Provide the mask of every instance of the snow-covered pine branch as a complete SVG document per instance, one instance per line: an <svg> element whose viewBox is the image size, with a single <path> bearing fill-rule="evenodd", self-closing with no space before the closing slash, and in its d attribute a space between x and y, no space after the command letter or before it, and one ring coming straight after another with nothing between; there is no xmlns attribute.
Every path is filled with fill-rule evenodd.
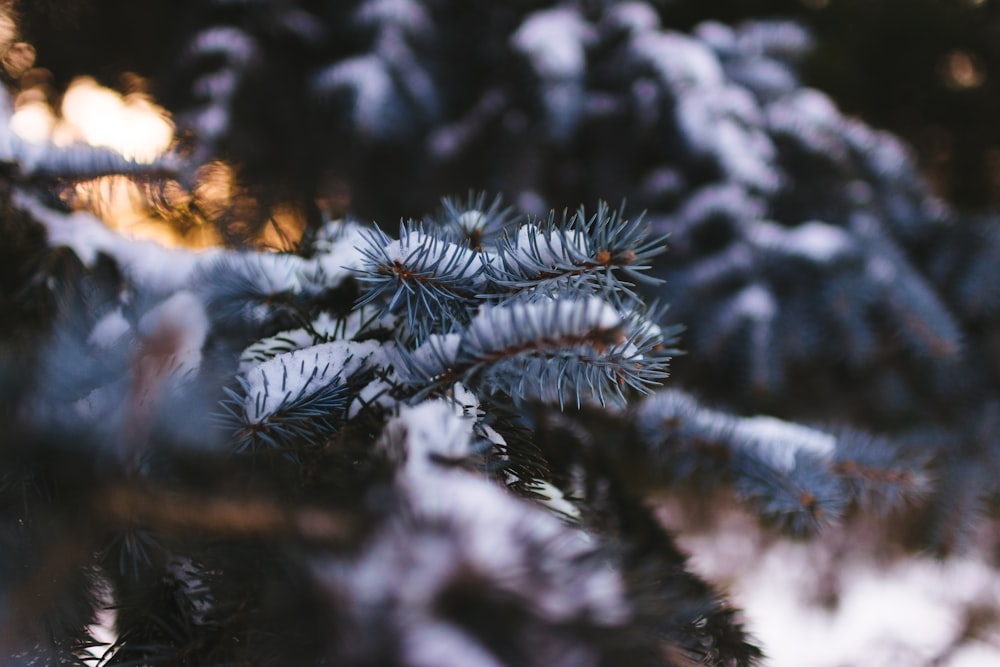
<svg viewBox="0 0 1000 667"><path fill-rule="evenodd" d="M739 417L705 407L690 395L676 389L660 390L637 408L638 433L649 458L665 482L732 483L738 495L765 518L795 533L811 533L825 523L838 520L851 505L886 514L922 497L928 488L924 457L886 439L843 429L828 430L809 427L767 416Z"/></svg>
<svg viewBox="0 0 1000 667"><path fill-rule="evenodd" d="M452 232L455 236L474 250L479 251L495 247L499 237L514 225L515 215L512 207L503 206L501 195L497 195L486 205L486 193L470 191L464 200L457 197L446 197L442 198L440 211L427 219L427 224Z"/></svg>
<svg viewBox="0 0 1000 667"><path fill-rule="evenodd" d="M317 445L335 432L351 399L351 379L363 370L373 370L368 364L381 348L377 342L334 341L279 354L251 368L238 378L242 391L227 390L230 399L222 404L226 413L235 424L234 440L238 451L248 451L268 447L292 451L306 443Z"/></svg>
<svg viewBox="0 0 1000 667"><path fill-rule="evenodd" d="M364 233L366 244L360 248L364 258L363 268L359 270L358 280L366 290L357 306L380 303L385 313L404 313L409 331L419 342L432 332L444 333L467 322L469 312L474 310L478 296L486 287L482 255L469 247L452 242L439 232L425 232L421 226L412 222L400 225L399 240L393 240L377 228Z"/></svg>
<svg viewBox="0 0 1000 667"><path fill-rule="evenodd" d="M619 305L635 302L639 298L632 289L637 281L654 285L661 281L646 274L654 258L666 250L666 237L648 238L649 228L641 219L629 220L624 215L624 205L616 211L600 201L595 214L588 216L582 207L570 216L565 211L559 223L553 211L542 224L523 226L503 239L496 248L495 258L487 262L487 274L493 288L502 295L513 292L535 292L544 294L557 289L578 293L595 293Z"/></svg>
<svg viewBox="0 0 1000 667"><path fill-rule="evenodd" d="M645 393L664 379L669 358L673 354L671 334L644 320L642 313L626 315L598 296L583 298L561 298L528 302L517 301L482 307L465 330L441 336L433 336L411 353L402 355L399 373L404 383L422 395L439 386L446 386L458 380L489 393L502 392L517 401L529 399L579 405L589 401L625 403L628 391Z"/></svg>

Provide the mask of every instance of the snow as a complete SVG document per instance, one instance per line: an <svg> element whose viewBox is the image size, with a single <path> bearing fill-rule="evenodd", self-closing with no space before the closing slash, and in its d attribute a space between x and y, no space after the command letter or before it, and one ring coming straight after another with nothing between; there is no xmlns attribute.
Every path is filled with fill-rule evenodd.
<svg viewBox="0 0 1000 667"><path fill-rule="evenodd" d="M229 254L232 268L239 271L242 265L246 266L248 270L241 271L248 277L253 277L256 281L255 287L263 294L275 294L285 292L297 293L303 290L301 275L306 261L296 255L276 253L239 253L233 252Z"/></svg>
<svg viewBox="0 0 1000 667"><path fill-rule="evenodd" d="M718 59L706 45L695 39L679 33L649 31L636 36L631 43L631 48L639 62L644 62L655 71L662 82L677 96L697 87L718 87L724 84L724 74Z"/></svg>
<svg viewBox="0 0 1000 667"><path fill-rule="evenodd" d="M800 84L793 69L786 64L773 60L761 58L754 60L735 59L726 64L726 73L734 82L751 90L757 98L763 101L775 101L787 95L793 94Z"/></svg>
<svg viewBox="0 0 1000 667"><path fill-rule="evenodd" d="M777 469L787 472L795 468L796 455L803 451L825 460L832 460L837 444L836 437L822 431L764 415L749 417L736 417L700 406L689 394L675 390L662 390L643 403L640 414L641 426L653 441L659 439L664 418L679 418L685 432L745 449Z"/></svg>
<svg viewBox="0 0 1000 667"><path fill-rule="evenodd" d="M813 40L808 30L795 22L784 20L759 20L745 23L736 33L737 46L740 53L746 56L765 56L781 59L794 59L807 53L813 47Z"/></svg>
<svg viewBox="0 0 1000 667"><path fill-rule="evenodd" d="M191 619L196 625L203 625L207 623L209 615L214 611L215 601L210 588L204 581L199 570L190 558L186 557L172 556L166 561L165 568L168 574L179 587L178 593L183 596L183 601L190 605L192 610Z"/></svg>
<svg viewBox="0 0 1000 667"><path fill-rule="evenodd" d="M535 225L528 224L519 227L510 245L517 261L530 267L538 263L553 267L583 261L591 257L585 234L580 229L564 230L553 230L547 233Z"/></svg>
<svg viewBox="0 0 1000 667"><path fill-rule="evenodd" d="M743 119L735 118L717 119L713 150L721 167L731 179L762 192L773 192L779 187L781 180L773 163L775 151L770 139L753 125L747 125Z"/></svg>
<svg viewBox="0 0 1000 667"><path fill-rule="evenodd" d="M557 140L568 140L581 118L584 106L584 81L586 66L586 45L592 39L591 28L575 10L567 5L551 9L536 11L527 18L509 39L512 49L526 58L544 84L540 92L545 109L546 121L551 137Z"/></svg>
<svg viewBox="0 0 1000 667"><path fill-rule="evenodd" d="M391 110L395 95L395 88L392 78L383 61L375 53L343 60L321 71L316 77L315 85L320 91L329 93L345 88L354 92L353 121L362 131L378 136L392 132L395 124Z"/></svg>
<svg viewBox="0 0 1000 667"><path fill-rule="evenodd" d="M362 409L374 407L379 407L387 411L395 409L398 403L392 396L393 385L381 379L377 379L370 382L357 391L354 398L348 408L347 415L350 420L358 416Z"/></svg>
<svg viewBox="0 0 1000 667"><path fill-rule="evenodd" d="M348 377L362 368L368 360L381 346L377 341L356 342L337 341L279 355L251 369L245 376L245 389L244 414L248 423L260 423L278 411L290 401L303 399L314 394L331 383Z"/></svg>
<svg viewBox="0 0 1000 667"><path fill-rule="evenodd" d="M469 281L476 289L486 283L482 273L482 261L478 253L466 247L433 236L418 230L409 230L403 229L400 239L392 241L384 247L383 252L390 261L398 262L413 272L433 272L453 278Z"/></svg>
<svg viewBox="0 0 1000 667"><path fill-rule="evenodd" d="M832 225L816 221L811 221L794 228L788 228L772 222L758 221L751 226L748 239L758 247L772 249L809 260L818 264L831 264L856 250L856 245L850 235L843 229Z"/></svg>
<svg viewBox="0 0 1000 667"><path fill-rule="evenodd" d="M167 329L180 336L181 347L202 346L209 329L209 321L203 305L196 295L189 291L179 291L158 304L143 316L137 328L141 336L146 337L155 336Z"/></svg>
<svg viewBox="0 0 1000 667"><path fill-rule="evenodd" d="M450 393L455 406L459 409L457 413L459 416L470 415L478 415L480 407L480 403L477 395L464 384L460 382L456 382L450 389Z"/></svg>
<svg viewBox="0 0 1000 667"><path fill-rule="evenodd" d="M701 87L689 91L677 102L676 115L678 124L686 141L700 154L712 155L731 179L765 192L774 191L781 181L773 163L776 151L768 136L763 132L764 116L749 91L736 86L721 85L714 87Z"/></svg>
<svg viewBox="0 0 1000 667"><path fill-rule="evenodd" d="M534 493L541 495L534 500L554 513L562 515L576 521L581 518L580 508L568 500L559 488L544 480L538 479L526 480L524 485Z"/></svg>
<svg viewBox="0 0 1000 667"><path fill-rule="evenodd" d="M489 577L495 585L521 597L529 592L538 613L552 622L566 621L582 614L589 614L596 622L608 624L624 622L628 612L624 602L624 585L618 572L609 566L587 570L562 567L547 569L544 581L525 569L545 567L544 563L525 561L530 557L552 564L573 562L592 552L593 540L586 532L569 527L552 513L516 498L491 482L468 473L456 472L436 475L434 480L424 479L420 486L410 486L414 514L432 521L445 521L454 526L461 537L461 557L456 563L466 563L482 576Z"/></svg>
<svg viewBox="0 0 1000 667"><path fill-rule="evenodd" d="M695 26L692 34L708 45L717 53L721 56L726 56L730 55L735 51L737 42L735 33L732 27L716 21L706 21Z"/></svg>
<svg viewBox="0 0 1000 667"><path fill-rule="evenodd" d="M17 205L24 208L36 219L43 223L47 230L50 245L70 247L87 267L93 267L101 253L116 257L124 273L142 286L158 293L172 293L186 286L195 270L201 263L219 256L219 251L209 250L196 252L168 249L154 242L127 239L109 228L93 215L85 212L62 213L46 207L36 200L20 193L16 198Z"/></svg>
<svg viewBox="0 0 1000 667"><path fill-rule="evenodd" d="M400 29L410 37L428 36L432 33L433 27L429 16L421 3L410 0L370 0L361 5L355 12L352 18L354 23L360 28L367 29L376 29L389 27L393 29Z"/></svg>
<svg viewBox="0 0 1000 667"><path fill-rule="evenodd" d="M88 344L101 349L109 349L123 336L131 329L131 325L125 317L120 306L106 314L96 323L87 340Z"/></svg>
<svg viewBox="0 0 1000 667"><path fill-rule="evenodd" d="M990 563L988 553L971 553L941 561L925 556L913 555L887 561L872 553L866 539L858 539L858 527L830 528L822 537L806 542L783 539L762 531L743 515L724 512L722 522L707 533L697 526L680 530L680 541L696 571L729 591L734 604L742 608L749 628L767 652L769 667L910 667L929 665L944 667L991 667L1000 664L1000 627L995 618L984 623L975 637L963 637L969 610L993 608L1000 599L1000 577ZM832 605L822 591L830 585L837 594Z"/></svg>
<svg viewBox="0 0 1000 667"><path fill-rule="evenodd" d="M699 189L683 203L679 211L664 228L686 236L702 223L713 218L724 218L732 221L753 220L763 215L765 207L760 199L749 194L745 187L731 182L709 185Z"/></svg>
<svg viewBox="0 0 1000 667"><path fill-rule="evenodd" d="M316 342L312 333L305 328L283 331L275 335L258 340L246 348L240 355L238 369L239 373L246 373L261 362L280 354L309 347Z"/></svg>
<svg viewBox="0 0 1000 667"><path fill-rule="evenodd" d="M352 270L360 269L364 262L364 256L358 248L362 242L362 238L358 230L353 230L351 234L346 234L342 237L331 242L307 264L303 274L315 276L311 281L325 288L336 287L346 278L352 276Z"/></svg>
<svg viewBox="0 0 1000 667"><path fill-rule="evenodd" d="M189 48L191 54L201 56L208 54L216 54L225 55L230 64L245 64L256 55L257 49L253 39L237 27L223 27L219 26L200 32Z"/></svg>
<svg viewBox="0 0 1000 667"><path fill-rule="evenodd" d="M349 340L359 333L362 327L372 316L363 308L352 312L345 319L335 319L325 312L312 321L309 328L301 328L282 331L274 335L258 340L250 345L241 353L239 361L239 373L245 373L258 364L279 354L309 347L317 343L316 336Z"/></svg>
<svg viewBox="0 0 1000 667"><path fill-rule="evenodd" d="M207 313L200 299L194 294L188 291L179 291L158 304L141 318L137 327L139 335L146 341L151 341L155 345L162 341L169 342L174 363L173 372L178 378L190 372L195 372L201 367L201 351L209 332L210 324Z"/></svg>
<svg viewBox="0 0 1000 667"><path fill-rule="evenodd" d="M432 457L439 457L448 461L459 461L468 457L475 423L475 416L466 416L456 412L456 406L453 402L442 399L423 402L413 407L405 406L400 409L398 423L405 431L405 441L407 454L404 472L418 484L423 476L432 473L437 466Z"/></svg>
<svg viewBox="0 0 1000 667"><path fill-rule="evenodd" d="M875 130L856 120L845 121L845 135L852 146L870 165L876 176L883 178L907 178L914 177L915 161L912 155L898 138L887 132Z"/></svg>
<svg viewBox="0 0 1000 667"><path fill-rule="evenodd" d="M568 6L533 12L510 37L512 48L526 57L541 77L547 79L578 80L583 77L586 65L585 42L589 37L590 29L580 15Z"/></svg>
<svg viewBox="0 0 1000 667"><path fill-rule="evenodd" d="M779 308L774 297L766 288L759 284L751 284L742 290L730 303L731 312L755 321L768 321L774 318Z"/></svg>
<svg viewBox="0 0 1000 667"><path fill-rule="evenodd" d="M457 361L461 342L461 335L456 333L429 336L427 340L410 354L411 365L429 377L422 377L408 378L407 381L419 382L432 378L446 371L448 367ZM400 364L392 364L395 368L400 369Z"/></svg>
<svg viewBox="0 0 1000 667"><path fill-rule="evenodd" d="M499 351L522 342L543 341L570 335L588 335L598 331L611 331L623 325L623 317L617 310L599 297L593 296L584 299L565 299L511 304L482 309L473 319L463 337L477 353Z"/></svg>
<svg viewBox="0 0 1000 667"><path fill-rule="evenodd" d="M620 2L610 6L607 11L608 15L606 21L611 25L620 26L635 34L656 30L660 25L660 20L655 10L647 4L642 2Z"/></svg>
<svg viewBox="0 0 1000 667"><path fill-rule="evenodd" d="M474 209L463 212L459 215L455 221L456 225L465 232L473 232L484 228L486 224L487 219L484 213L478 209Z"/></svg>
<svg viewBox="0 0 1000 667"><path fill-rule="evenodd" d="M834 436L811 428L767 416L757 416L733 420L732 428L735 439L743 446L752 448L759 457L774 467L787 472L794 469L796 456L799 452L807 452L826 460L831 460L835 451L837 442Z"/></svg>
<svg viewBox="0 0 1000 667"><path fill-rule="evenodd" d="M995 667L1000 661L1000 654L995 641L991 643L976 641L970 641L955 650L949 662L942 667Z"/></svg>
<svg viewBox="0 0 1000 667"><path fill-rule="evenodd" d="M794 115L798 116L804 124L832 127L839 126L843 120L834 103L829 96L815 89L803 88L787 99L788 104L787 109L794 110Z"/></svg>
<svg viewBox="0 0 1000 667"><path fill-rule="evenodd" d="M618 572L595 557L593 539L541 509L514 497L488 479L465 472L443 469L417 484L401 483L409 507L367 538L364 553L328 558L315 563L316 576L337 600L353 601L344 611L358 624L370 624L378 610L391 609L404 638L400 645L408 665L495 667L495 658L441 608L442 597L470 580L527 610L542 623L565 624L581 618L601 624L621 624L629 615L624 600L625 587ZM559 656L559 665L592 665L587 652ZM563 567L566 562L579 563L578 567Z"/></svg>
<svg viewBox="0 0 1000 667"><path fill-rule="evenodd" d="M800 88L790 95L782 97L766 108L767 126L775 133L788 135L795 138L811 151L818 155L826 155L828 159L840 162L848 160L848 149L844 136L845 121L828 96L816 90Z"/></svg>
<svg viewBox="0 0 1000 667"><path fill-rule="evenodd" d="M801 225L788 233L786 237L786 248L794 253L821 263L829 263L855 248L851 238L843 229L824 223L813 221Z"/></svg>
<svg viewBox="0 0 1000 667"><path fill-rule="evenodd" d="M95 423L99 421L112 422L119 418L122 410L122 392L118 386L101 386L93 389L83 397L73 402L72 406L75 413L88 422Z"/></svg>
<svg viewBox="0 0 1000 667"><path fill-rule="evenodd" d="M353 568L350 585L358 594L357 599L375 601L391 594L395 604L424 610L454 572L473 571L499 588L521 598L528 596L537 613L553 622L563 622L585 613L599 623L621 623L625 618L624 585L617 570L595 563L591 568L553 568L546 564L574 562L593 552L593 540L587 533L564 524L552 511L517 498L487 477L441 462L460 461L470 455L477 417L465 407L477 401L469 390L460 384L453 386L453 398L427 400L417 405L401 407L399 415L388 424L378 444L391 459L401 463L397 483L409 499L411 519L436 527L432 536L418 534L419 544L381 544L379 557L365 562L372 567ZM538 490L549 491L555 508L574 516L576 508L568 504L557 489L539 480ZM390 589L385 573L406 573L406 585ZM388 530L386 536L398 538L400 530ZM446 525L451 537L442 532Z"/></svg>
<svg viewBox="0 0 1000 667"><path fill-rule="evenodd" d="M414 667L505 667L492 654L470 636L453 625L439 622L430 624L426 623L413 626L406 632L401 643L403 655L402 663Z"/></svg>

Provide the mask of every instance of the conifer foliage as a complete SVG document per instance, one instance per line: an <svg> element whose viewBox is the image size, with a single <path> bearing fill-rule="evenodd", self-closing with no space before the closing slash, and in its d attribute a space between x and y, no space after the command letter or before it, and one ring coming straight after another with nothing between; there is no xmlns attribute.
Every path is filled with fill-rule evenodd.
<svg viewBox="0 0 1000 667"><path fill-rule="evenodd" d="M164 93L181 130L174 150L153 163L136 163L100 148L30 145L7 132L0 144L0 222L13 247L3 253L3 340L0 469L0 651L7 664L530 666L632 665L750 667L763 655L728 602L693 573L648 503L655 493L731 494L766 524L805 538L853 513L925 512L928 540L949 552L997 495L997 274L1000 235L991 217L966 220L929 195L901 143L841 114L826 96L800 85L794 67L810 45L807 32L789 23L701 24L690 35L669 29L650 2L215 1L192 12ZM68 184L99 175L126 175L144 184L153 205L164 207L166 184L193 188L205 163L226 159L259 206L247 216L284 204L301 209L308 226L297 248L279 252L242 245L193 252L125 238L60 198ZM329 178L349 184L354 212L335 219L311 201ZM466 193L471 185L503 193L447 197L430 213L427 194ZM384 214L402 210L410 217L386 226Z"/></svg>

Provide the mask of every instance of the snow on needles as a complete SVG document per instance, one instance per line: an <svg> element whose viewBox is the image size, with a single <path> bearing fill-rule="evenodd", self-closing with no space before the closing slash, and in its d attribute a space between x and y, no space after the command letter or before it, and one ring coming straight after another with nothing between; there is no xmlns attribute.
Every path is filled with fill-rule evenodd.
<svg viewBox="0 0 1000 667"><path fill-rule="evenodd" d="M306 398L334 382L342 382L363 367L365 363L382 346L376 341L359 342L337 341L279 355L251 369L245 376L245 389L244 414L248 423L258 424L272 416L290 402Z"/></svg>

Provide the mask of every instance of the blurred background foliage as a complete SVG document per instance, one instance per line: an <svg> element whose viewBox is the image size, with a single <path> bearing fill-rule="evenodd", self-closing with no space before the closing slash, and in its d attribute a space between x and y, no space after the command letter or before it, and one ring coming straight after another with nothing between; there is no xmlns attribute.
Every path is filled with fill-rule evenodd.
<svg viewBox="0 0 1000 667"><path fill-rule="evenodd" d="M960 208L996 207L1000 201L1000 35L1000 3L983 0L768 0L758 1L724 0L702 4L675 0L664 4L664 15L684 28L709 18L733 23L755 16L784 16L798 18L815 33L817 48L801 69L804 81L829 93L845 113L857 114L871 124L903 137L916 149L922 169L936 191Z"/></svg>
<svg viewBox="0 0 1000 667"><path fill-rule="evenodd" d="M654 3L666 27L687 31L700 22L714 20L732 24L753 18L794 18L810 28L818 45L801 69L804 82L828 93L845 113L857 115L873 126L898 134L914 147L921 167L936 193L965 210L1000 207L1000 48L1000 2L985 0L715 0L708 2L685 0L659 0ZM52 0L22 0L15 7L22 39L34 46L38 58L26 76L48 76L55 97L78 75L94 76L102 84L128 92L148 77L157 86L169 80L178 48L203 4L193 0L109 0L65 3Z"/></svg>

